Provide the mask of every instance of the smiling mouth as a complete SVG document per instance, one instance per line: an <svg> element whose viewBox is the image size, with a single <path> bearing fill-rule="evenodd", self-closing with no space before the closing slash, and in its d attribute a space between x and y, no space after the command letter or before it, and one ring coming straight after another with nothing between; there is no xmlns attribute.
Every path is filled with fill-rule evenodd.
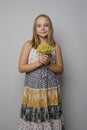
<svg viewBox="0 0 87 130"><path fill-rule="evenodd" d="M39 32L42 33L47 33L45 32Z"/></svg>

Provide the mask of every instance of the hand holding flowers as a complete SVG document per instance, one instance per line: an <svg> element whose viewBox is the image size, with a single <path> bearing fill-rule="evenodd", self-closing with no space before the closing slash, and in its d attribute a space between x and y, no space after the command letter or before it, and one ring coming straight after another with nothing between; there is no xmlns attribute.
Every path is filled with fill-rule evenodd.
<svg viewBox="0 0 87 130"><path fill-rule="evenodd" d="M49 64L51 60L49 55L44 54L40 54L39 57L39 61L41 65L48 65Z"/></svg>
<svg viewBox="0 0 87 130"><path fill-rule="evenodd" d="M39 62L43 65L48 65L50 63L51 59L51 54L54 49L53 47L48 44L44 43L45 44L40 44L37 49L38 50L36 51L40 53L39 58Z"/></svg>

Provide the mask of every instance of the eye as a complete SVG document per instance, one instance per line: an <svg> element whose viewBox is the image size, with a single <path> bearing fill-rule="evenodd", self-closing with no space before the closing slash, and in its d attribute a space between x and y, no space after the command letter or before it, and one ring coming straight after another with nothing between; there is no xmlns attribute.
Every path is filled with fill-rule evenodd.
<svg viewBox="0 0 87 130"><path fill-rule="evenodd" d="M36 27L41 27L41 25L39 24L37 24Z"/></svg>
<svg viewBox="0 0 87 130"><path fill-rule="evenodd" d="M48 25L50 24L45 24L46 27L50 26Z"/></svg>

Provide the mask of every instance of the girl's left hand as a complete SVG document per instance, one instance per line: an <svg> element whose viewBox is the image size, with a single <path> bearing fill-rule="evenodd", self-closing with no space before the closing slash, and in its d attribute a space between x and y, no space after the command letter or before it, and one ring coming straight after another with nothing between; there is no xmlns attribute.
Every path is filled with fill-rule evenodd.
<svg viewBox="0 0 87 130"><path fill-rule="evenodd" d="M48 65L50 63L51 59L50 55L42 54L40 54L39 59L40 62L44 65Z"/></svg>

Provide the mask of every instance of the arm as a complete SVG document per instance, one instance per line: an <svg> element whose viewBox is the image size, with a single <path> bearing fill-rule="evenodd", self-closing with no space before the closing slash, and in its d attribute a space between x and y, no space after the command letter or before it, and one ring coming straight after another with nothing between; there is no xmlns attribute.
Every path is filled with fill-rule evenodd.
<svg viewBox="0 0 87 130"><path fill-rule="evenodd" d="M24 44L24 46L23 47L20 55L18 68L19 72L24 73L24 72L28 72L32 71L37 68L41 66L42 65L39 61L34 63L28 64L28 59L30 51L30 50L32 47L31 43L28 41Z"/></svg>
<svg viewBox="0 0 87 130"><path fill-rule="evenodd" d="M56 44L55 48L56 58L56 62L54 63L50 62L50 64L48 64L48 68L54 72L60 74L62 74L64 69L63 64L63 63L62 57L61 50L60 46Z"/></svg>

